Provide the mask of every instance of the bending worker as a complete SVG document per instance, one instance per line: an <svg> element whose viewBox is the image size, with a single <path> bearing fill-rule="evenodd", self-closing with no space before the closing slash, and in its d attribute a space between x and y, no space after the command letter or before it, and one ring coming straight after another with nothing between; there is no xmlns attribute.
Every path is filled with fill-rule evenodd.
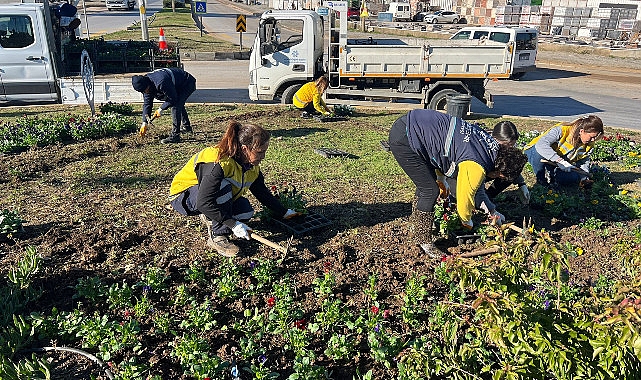
<svg viewBox="0 0 641 380"><path fill-rule="evenodd" d="M154 71L145 75L136 75L132 77L132 85L135 90L142 93L144 102L142 115L143 119L140 131L141 136L145 134L148 125L148 121L160 117L165 110L172 107L172 129L169 136L161 141L163 143L176 143L181 141L180 132L188 133L192 132L192 127L185 106L186 101L196 88L196 79L189 73L179 68L162 68ZM152 111L154 98L163 102L157 110L152 115Z"/></svg>
<svg viewBox="0 0 641 380"><path fill-rule="evenodd" d="M475 208L476 193L483 185L486 177L504 179L512 182L520 173L527 160L524 154L515 147L500 143L484 130L461 119L432 110L418 109L412 111L396 120L390 131L389 146L396 160L416 186L416 198L413 206L410 230L413 240L430 256L437 257L441 253L433 246L434 236L432 229L434 218L434 207L440 192L438 182L446 182L446 177L457 178L457 211L464 227L469 229L473 228L472 215ZM498 224L504 222L504 217L494 209L491 216Z"/></svg>
<svg viewBox="0 0 641 380"><path fill-rule="evenodd" d="M195 154L175 176L170 187L170 199L172 207L180 214L190 216L200 215L201 220L208 228L207 246L215 250L220 254L227 257L234 257L240 249L227 238L232 234L239 238L250 239L251 229L246 223L254 214L254 210L245 195L250 191L260 203L270 209L276 217L289 218L300 214L295 211L285 208L266 186L259 165L264 158L269 145L270 133L263 128L252 124L242 124L231 120L220 142L214 147L208 147Z"/></svg>
<svg viewBox="0 0 641 380"><path fill-rule="evenodd" d="M322 96L329 84L328 80L325 76L321 76L313 82L309 82L303 85L293 96L293 102L294 106L301 110L303 110L302 117L309 117L313 115L321 115L326 116L332 114L324 101Z"/></svg>
<svg viewBox="0 0 641 380"><path fill-rule="evenodd" d="M602 120L597 116L591 115L573 121L569 123L559 123L530 142L524 149L535 174L537 183L546 186L554 184L563 185L578 184L587 179L590 168L590 154L595 144L603 135L604 130Z"/></svg>

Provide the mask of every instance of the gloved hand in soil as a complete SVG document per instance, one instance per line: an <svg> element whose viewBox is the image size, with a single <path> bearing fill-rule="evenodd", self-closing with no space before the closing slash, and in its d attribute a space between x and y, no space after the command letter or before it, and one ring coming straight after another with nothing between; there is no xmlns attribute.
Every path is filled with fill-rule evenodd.
<svg viewBox="0 0 641 380"><path fill-rule="evenodd" d="M444 175L437 173L437 179L436 181L440 191L439 193L439 197L443 199L446 199L450 194L450 187L447 181L447 179Z"/></svg>
<svg viewBox="0 0 641 380"><path fill-rule="evenodd" d="M148 125L148 123L146 122L142 122L141 126L139 130L139 136L144 137L147 131Z"/></svg>
<svg viewBox="0 0 641 380"><path fill-rule="evenodd" d="M160 118L162 116L163 110L162 108L159 108L154 112L153 117L155 119Z"/></svg>
<svg viewBox="0 0 641 380"><path fill-rule="evenodd" d="M250 240L250 233L252 229L244 223L237 221L232 229L232 231L236 237L241 238L243 238L247 240Z"/></svg>
<svg viewBox="0 0 641 380"><path fill-rule="evenodd" d="M571 172L571 171L576 169L576 167L568 162L564 160L561 160L557 162L557 165L559 169L565 172Z"/></svg>
<svg viewBox="0 0 641 380"><path fill-rule="evenodd" d="M530 193L528 188L527 185L523 184L518 189L517 194L520 200L523 204L529 204L530 198Z"/></svg>
<svg viewBox="0 0 641 380"><path fill-rule="evenodd" d="M288 209L286 213L283 215L283 219L289 219L294 218L303 214L301 213L291 209Z"/></svg>
<svg viewBox="0 0 641 380"><path fill-rule="evenodd" d="M500 226L506 221L505 216L496 210L492 211L489 217L493 223Z"/></svg>

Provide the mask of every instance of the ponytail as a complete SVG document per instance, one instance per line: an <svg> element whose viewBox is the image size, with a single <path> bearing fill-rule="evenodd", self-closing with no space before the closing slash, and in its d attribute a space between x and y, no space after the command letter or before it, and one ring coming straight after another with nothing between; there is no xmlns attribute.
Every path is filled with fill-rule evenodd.
<svg viewBox="0 0 641 380"><path fill-rule="evenodd" d="M230 158L239 159L242 151L241 145L245 145L254 150L264 145L270 140L270 133L262 127L252 124L242 124L234 119L230 120L226 131L221 140L216 146L219 150L221 156L232 157Z"/></svg>

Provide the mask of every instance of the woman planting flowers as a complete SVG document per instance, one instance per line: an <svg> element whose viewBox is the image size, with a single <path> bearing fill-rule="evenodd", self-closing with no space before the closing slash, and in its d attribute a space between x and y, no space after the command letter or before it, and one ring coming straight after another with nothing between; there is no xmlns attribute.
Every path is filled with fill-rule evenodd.
<svg viewBox="0 0 641 380"><path fill-rule="evenodd" d="M570 123L559 123L541 135L532 140L525 148L525 152L536 176L537 183L546 186L555 184L562 185L570 185L588 182L588 175L590 168L590 154L595 144L603 135L603 124L600 118L594 115L577 119Z"/></svg>
<svg viewBox="0 0 641 380"><path fill-rule="evenodd" d="M189 216L199 215L208 230L207 246L214 249L223 256L234 257L240 249L227 239L232 233L239 238L250 239L251 229L246 223L253 215L254 211L248 199L243 196L249 191L278 217L289 218L299 214L293 210L287 209L275 198L266 186L259 165L264 158L269 145L270 133L263 128L252 124L241 124L232 119L221 141L214 147L208 147L195 154L175 176L170 187L170 199L172 207L179 213Z"/></svg>

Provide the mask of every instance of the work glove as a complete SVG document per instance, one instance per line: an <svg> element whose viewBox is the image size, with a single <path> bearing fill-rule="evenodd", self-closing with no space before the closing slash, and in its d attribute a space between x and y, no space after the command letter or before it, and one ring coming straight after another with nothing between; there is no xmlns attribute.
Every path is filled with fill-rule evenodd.
<svg viewBox="0 0 641 380"><path fill-rule="evenodd" d="M570 172L574 169L576 169L576 167L568 162L564 160L561 160L557 162L557 165L559 169L565 172Z"/></svg>
<svg viewBox="0 0 641 380"><path fill-rule="evenodd" d="M530 193L528 188L527 185L523 184L518 189L517 194L520 200L523 204L529 204L530 198Z"/></svg>
<svg viewBox="0 0 641 380"><path fill-rule="evenodd" d="M490 213L490 219L496 224L500 226L506 221L505 216L499 212L495 210Z"/></svg>
<svg viewBox="0 0 641 380"><path fill-rule="evenodd" d="M232 231L236 237L241 238L243 238L247 240L250 240L250 233L252 229L244 223L237 221L232 229Z"/></svg>
<svg viewBox="0 0 641 380"><path fill-rule="evenodd" d="M163 110L162 108L159 108L154 112L153 117L155 119L160 118L162 116Z"/></svg>
<svg viewBox="0 0 641 380"><path fill-rule="evenodd" d="M141 126L139 130L139 136L144 137L147 131L148 125L148 123L146 122L142 122Z"/></svg>
<svg viewBox="0 0 641 380"><path fill-rule="evenodd" d="M437 174L437 186L438 184L440 190L439 197L443 199L447 198L450 194L450 187L445 176Z"/></svg>
<svg viewBox="0 0 641 380"><path fill-rule="evenodd" d="M291 209L288 209L286 213L284 214L283 218L286 219L290 219L301 215L301 213Z"/></svg>
<svg viewBox="0 0 641 380"><path fill-rule="evenodd" d="M473 226L473 224L472 220L467 221L463 221L463 219L461 222L463 227L467 230L472 230Z"/></svg>

